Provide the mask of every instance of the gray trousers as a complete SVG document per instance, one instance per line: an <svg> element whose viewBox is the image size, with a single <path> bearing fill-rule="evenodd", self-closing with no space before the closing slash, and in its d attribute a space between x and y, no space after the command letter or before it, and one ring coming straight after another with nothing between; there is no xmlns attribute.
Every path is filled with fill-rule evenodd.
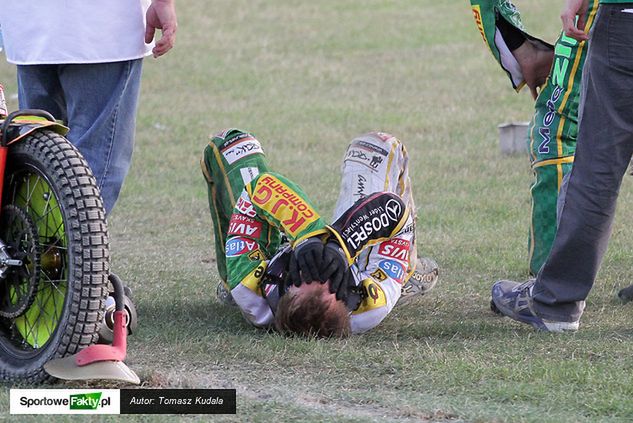
<svg viewBox="0 0 633 423"><path fill-rule="evenodd" d="M622 179L633 154L633 14L622 10L633 8L632 4L601 4L592 31L588 54L583 70L577 146L574 163L569 179L566 195L559 218L558 230L549 256L538 274L533 292L535 312L543 318L560 321L576 321L582 313L583 303L593 285L610 237L616 204Z"/></svg>

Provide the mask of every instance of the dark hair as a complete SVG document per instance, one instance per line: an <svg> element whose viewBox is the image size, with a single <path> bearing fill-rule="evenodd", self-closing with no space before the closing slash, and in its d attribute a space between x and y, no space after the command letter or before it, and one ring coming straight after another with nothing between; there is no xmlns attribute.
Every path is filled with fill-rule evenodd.
<svg viewBox="0 0 633 423"><path fill-rule="evenodd" d="M326 338L331 337L344 337L350 334L350 322L349 313L344 304L340 302L340 307L330 307L330 304L323 295L300 295L295 291L291 290L281 297L275 316L275 326L281 333L293 333L306 336L313 336Z"/></svg>

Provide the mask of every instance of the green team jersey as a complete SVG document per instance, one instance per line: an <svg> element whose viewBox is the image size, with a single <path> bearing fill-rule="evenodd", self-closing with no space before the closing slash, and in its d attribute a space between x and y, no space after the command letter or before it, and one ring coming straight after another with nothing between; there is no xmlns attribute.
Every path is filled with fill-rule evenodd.
<svg viewBox="0 0 633 423"><path fill-rule="evenodd" d="M327 233L326 224L300 187L280 174L269 171L261 145L253 135L235 128L231 128L214 135L205 149L201 165L208 187L209 205L214 226L214 234L218 272L230 291L242 282L255 289L259 279L253 280L252 276L260 273L257 268L265 268L267 260L274 256L280 248L282 231L293 246L308 237Z"/></svg>
<svg viewBox="0 0 633 423"><path fill-rule="evenodd" d="M257 176L247 185L236 203L229 223L225 248L228 278L227 283L232 290L240 283L255 292L259 289L259 283L267 262L279 249L279 231L283 232L293 246L307 238L328 233L325 222L300 187L280 174L272 172L266 172Z"/></svg>

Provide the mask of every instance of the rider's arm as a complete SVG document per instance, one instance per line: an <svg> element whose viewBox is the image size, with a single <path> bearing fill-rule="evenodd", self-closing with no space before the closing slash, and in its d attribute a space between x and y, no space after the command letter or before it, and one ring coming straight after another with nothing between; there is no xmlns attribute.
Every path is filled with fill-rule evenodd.
<svg viewBox="0 0 633 423"><path fill-rule="evenodd" d="M362 286L365 294L360 306L351 314L351 328L353 333L364 332L378 325L391 310L400 297L402 284L409 269L412 258L413 244L415 234L414 225L414 217L399 196L392 193L383 192L373 194L350 207L335 223L330 226L331 231L343 247L350 263L356 283Z"/></svg>
<svg viewBox="0 0 633 423"><path fill-rule="evenodd" d="M269 259L275 254L279 246L279 231L284 232L292 245L306 238L327 233L325 223L300 187L279 174L267 172L261 174L246 186L234 209L229 228L226 244L226 252L228 280L232 296L246 318L256 326L265 326L271 324L273 320L272 312L261 292L260 283Z"/></svg>

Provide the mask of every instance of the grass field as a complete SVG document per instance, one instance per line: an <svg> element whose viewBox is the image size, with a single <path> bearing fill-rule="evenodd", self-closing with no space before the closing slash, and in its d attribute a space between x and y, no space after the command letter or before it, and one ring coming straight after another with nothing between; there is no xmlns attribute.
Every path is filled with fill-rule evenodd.
<svg viewBox="0 0 633 423"><path fill-rule="evenodd" d="M624 422L633 420L633 308L614 301L617 290L633 281L633 176L625 179L611 243L577 335L542 334L492 314L488 309L490 286L498 278L526 279L530 171L527 156L502 157L498 149L497 124L531 119L533 101L525 91L517 96L483 44L466 1L396 0L301 1L293 0L190 0L178 2L180 25L176 49L163 58L146 60L134 163L118 205L110 217L112 267L134 290L142 324L130 340L127 363L140 374L145 387L237 388L237 416L216 416L213 421L289 422L446 421L483 422ZM339 162L350 139L371 129L392 132L405 142L411 155L414 192L419 211L418 237L420 254L436 258L442 270L436 291L410 305L398 308L371 333L342 340L289 339L249 327L236 310L222 305L215 299L216 273L205 185L197 162L210 134L231 125L253 131L263 143L272 167L301 184L327 217L332 213L337 194ZM559 29L558 13L563 1L517 0L529 30L553 42ZM13 68L1 61L0 77L14 106L16 89ZM8 416L8 389L0 389L0 419ZM174 421L173 416L128 417L125 421ZM181 418L199 422L200 415Z"/></svg>

